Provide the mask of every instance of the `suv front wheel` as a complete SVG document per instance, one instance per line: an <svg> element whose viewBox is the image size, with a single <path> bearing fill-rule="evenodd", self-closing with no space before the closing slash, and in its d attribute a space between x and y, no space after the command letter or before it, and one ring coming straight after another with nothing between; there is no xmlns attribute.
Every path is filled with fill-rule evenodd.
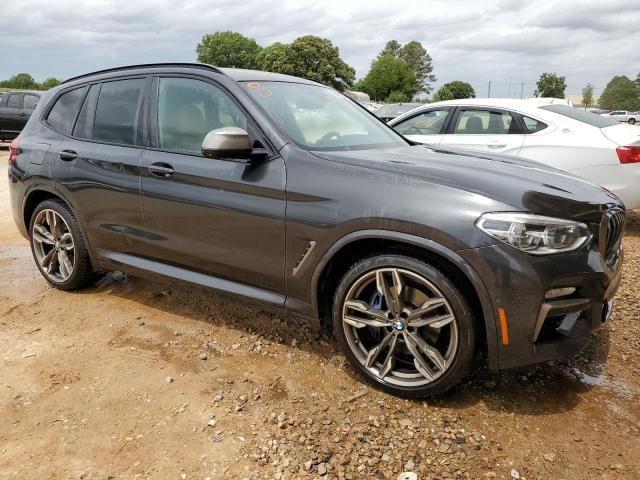
<svg viewBox="0 0 640 480"><path fill-rule="evenodd" d="M475 349L475 334L472 311L465 297L445 274L432 266L413 258L399 255L381 255L364 259L355 264L342 279L336 292L333 308L334 333L348 360L364 379L373 385L387 392L411 398L419 398L440 394L452 388L462 379L471 363Z"/></svg>

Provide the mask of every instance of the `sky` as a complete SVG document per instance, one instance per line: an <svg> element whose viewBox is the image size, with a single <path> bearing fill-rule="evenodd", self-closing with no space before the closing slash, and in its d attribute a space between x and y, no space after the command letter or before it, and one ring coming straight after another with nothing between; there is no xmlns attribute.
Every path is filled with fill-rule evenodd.
<svg viewBox="0 0 640 480"><path fill-rule="evenodd" d="M566 77L567 95L579 95L588 81L595 86L595 95L599 95L606 84L615 75L626 75L633 79L640 71L640 0L538 0L534 2L519 0L410 0L396 1L348 0L318 0L312 2L284 0L2 0L0 34L0 80L19 72L30 72L38 82L52 76L64 78L108 67L139 63L185 61L196 61L195 47L205 33L232 30L253 38L264 47L276 41L289 42L302 35L311 34L329 38L340 50L341 58L356 69L358 79L366 75L371 63L388 40L395 39L402 43L419 40L432 56L437 87L449 81L460 80L472 83L478 97L486 96L491 81L491 96L531 96L541 72L555 72Z"/></svg>

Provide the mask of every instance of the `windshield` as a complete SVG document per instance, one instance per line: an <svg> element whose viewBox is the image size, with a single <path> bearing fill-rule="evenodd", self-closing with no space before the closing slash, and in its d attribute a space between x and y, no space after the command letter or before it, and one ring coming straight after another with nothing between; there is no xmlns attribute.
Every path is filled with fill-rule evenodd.
<svg viewBox="0 0 640 480"><path fill-rule="evenodd" d="M592 113L593 112L586 111L568 106L562 105L549 105L540 107L541 109L550 111L598 128L605 128L610 126L619 125L618 121Z"/></svg>
<svg viewBox="0 0 640 480"><path fill-rule="evenodd" d="M421 104L401 104L399 105L386 105L381 107L376 111L376 115L380 117L394 117L394 118L412 110Z"/></svg>
<svg viewBox="0 0 640 480"><path fill-rule="evenodd" d="M347 97L332 89L314 85L283 82L241 82L248 92L286 134L298 145L309 150L354 150L406 146L407 142L401 137Z"/></svg>

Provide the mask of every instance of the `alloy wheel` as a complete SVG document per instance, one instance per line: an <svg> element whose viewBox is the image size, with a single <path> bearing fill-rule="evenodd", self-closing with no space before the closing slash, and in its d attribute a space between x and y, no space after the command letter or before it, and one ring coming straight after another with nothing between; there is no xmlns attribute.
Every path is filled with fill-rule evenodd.
<svg viewBox="0 0 640 480"><path fill-rule="evenodd" d="M458 349L458 327L455 315L448 301L435 285L422 276L403 268L380 268L368 272L359 277L348 290L342 307L342 324L348 345L362 366L379 381L400 387L419 387L431 383L443 375L453 363Z"/></svg>
<svg viewBox="0 0 640 480"><path fill-rule="evenodd" d="M67 223L59 213L52 209L44 209L37 214L32 227L32 241L35 257L42 271L51 281L59 283L67 281L73 273L75 262L75 246L72 233Z"/></svg>

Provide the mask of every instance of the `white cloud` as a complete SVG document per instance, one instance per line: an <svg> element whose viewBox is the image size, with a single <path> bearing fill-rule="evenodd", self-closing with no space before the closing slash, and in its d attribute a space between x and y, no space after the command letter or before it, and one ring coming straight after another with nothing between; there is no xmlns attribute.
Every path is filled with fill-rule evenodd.
<svg viewBox="0 0 640 480"><path fill-rule="evenodd" d="M529 2L518 0L475 1L411 0L388 2L321 0L307 4L292 0L252 0L241 2L234 0L92 0L4 0L2 8L0 79L22 71L31 72L38 80L50 76L65 77L115 65L161 61L195 61L195 47L203 34L221 30L234 30L255 38L262 46L277 41L290 41L304 33L329 37L340 49L342 56L362 77L387 40L420 40L432 56L439 84L456 79L472 82L479 95L486 95L487 83L492 80L492 95L531 94L540 72L556 72L567 77L568 94L578 94L587 81L596 84L596 95L612 76L622 74L634 77L640 69L640 0L576 0Z"/></svg>

